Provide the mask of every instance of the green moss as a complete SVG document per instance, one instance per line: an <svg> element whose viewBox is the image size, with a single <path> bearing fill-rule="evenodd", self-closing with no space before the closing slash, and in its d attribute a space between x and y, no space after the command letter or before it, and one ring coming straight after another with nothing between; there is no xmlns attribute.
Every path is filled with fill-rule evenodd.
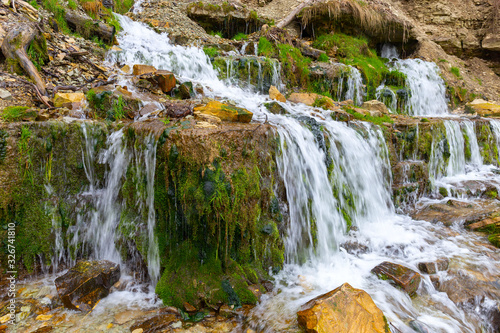
<svg viewBox="0 0 500 333"><path fill-rule="evenodd" d="M380 117L375 117L368 115L370 114L364 115L362 114L357 112L353 109L349 107L345 107L344 110L354 116L354 118L358 120L367 121L378 125L382 125L384 123L394 123L394 122L389 116L385 115L384 115Z"/></svg>
<svg viewBox="0 0 500 333"><path fill-rule="evenodd" d="M440 187L439 190L440 195L444 197L447 197L448 195L448 190L445 188L444 187Z"/></svg>
<svg viewBox="0 0 500 333"><path fill-rule="evenodd" d="M18 106L9 106L4 109L2 114L1 115L2 120L9 122L21 121L21 120L29 118L34 119L37 115L36 111L28 111L30 107Z"/></svg>
<svg viewBox="0 0 500 333"><path fill-rule="evenodd" d="M368 47L368 40L362 36L358 38L341 33L333 33L321 35L314 41L313 46L325 51L330 52L336 50L336 56L340 62L356 67L362 72L367 88L367 99L375 99L375 95L376 89L382 82L387 75L388 69L385 64L384 60L378 57L376 51Z"/></svg>
<svg viewBox="0 0 500 333"><path fill-rule="evenodd" d="M461 79L462 77L460 73L460 72L459 68L451 66L450 71L456 78Z"/></svg>
<svg viewBox="0 0 500 333"><path fill-rule="evenodd" d="M258 46L258 55L261 56L270 57L268 58L275 56L277 52L275 48L271 42L264 37L260 37L259 39Z"/></svg>
<svg viewBox="0 0 500 333"><path fill-rule="evenodd" d="M27 52L28 56L38 70L41 71L41 67L46 64L49 60L46 41L45 37L41 34L32 41L28 47Z"/></svg>
<svg viewBox="0 0 500 333"><path fill-rule="evenodd" d="M213 58L219 55L219 50L215 47L204 47L203 50L206 55L210 58Z"/></svg>
<svg viewBox="0 0 500 333"><path fill-rule="evenodd" d="M232 38L237 41L245 40L249 37L244 33L240 33L242 32L238 33Z"/></svg>
<svg viewBox="0 0 500 333"><path fill-rule="evenodd" d="M282 65L282 70L285 75L287 79L287 84L294 87L298 86L307 87L309 82L309 66L311 59L303 56L299 49L296 48L287 44L279 44L278 47L279 53L278 57Z"/></svg>
<svg viewBox="0 0 500 333"><path fill-rule="evenodd" d="M50 259L53 254L54 238L52 223L57 223L63 235L76 220L75 204L78 194L88 183L84 169L78 167L82 157L82 136L80 124L73 124L41 122L22 125L14 124L15 132L11 137L12 142L17 148L17 153L6 156L4 162L0 166L1 173L9 177L10 181L0 188L0 226L12 222L16 223L16 256L19 271L25 269L29 271L33 270L35 263L43 263L50 266ZM96 167L96 177L103 177L104 168ZM103 140L97 140L95 149L101 147ZM0 228L0 237L4 240L4 230ZM3 251L0 252L0 260L4 262ZM50 195L44 185L50 186L51 191Z"/></svg>
<svg viewBox="0 0 500 333"><path fill-rule="evenodd" d="M323 62L327 62L329 61L329 57L324 53L320 54L320 55L318 59L318 61Z"/></svg>

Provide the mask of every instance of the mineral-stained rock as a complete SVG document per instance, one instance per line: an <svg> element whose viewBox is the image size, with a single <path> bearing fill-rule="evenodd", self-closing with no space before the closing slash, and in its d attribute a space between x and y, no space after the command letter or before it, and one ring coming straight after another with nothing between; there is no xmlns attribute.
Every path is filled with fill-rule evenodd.
<svg viewBox="0 0 500 333"><path fill-rule="evenodd" d="M174 313L164 313L160 314L147 318L141 319L137 319L135 324L131 326L130 331L132 332L136 330L142 330L143 333L162 332L169 331L170 325L180 320L180 316Z"/></svg>
<svg viewBox="0 0 500 333"><path fill-rule="evenodd" d="M156 72L154 77L157 79L160 88L164 93L168 93L175 87L177 82L175 77L173 73L165 70L160 70Z"/></svg>
<svg viewBox="0 0 500 333"><path fill-rule="evenodd" d="M365 291L351 287L346 283L330 292L319 296L303 305L298 313L298 324L308 333L320 333L333 332L344 333L375 332L383 333L388 332L387 322L382 312L375 304L371 298Z"/></svg>
<svg viewBox="0 0 500 333"><path fill-rule="evenodd" d="M370 100L372 101L367 101L363 103L362 108L365 108L372 111L378 111L382 113L383 114L389 114L389 110L387 108L385 104L377 100Z"/></svg>
<svg viewBox="0 0 500 333"><path fill-rule="evenodd" d="M271 86L269 90L269 97L274 100L282 102L286 102L286 99L279 91L275 86Z"/></svg>
<svg viewBox="0 0 500 333"><path fill-rule="evenodd" d="M419 286L421 278L420 274L404 266L386 261L380 264L372 269L372 273L376 274L379 278L384 279L390 280L400 287L406 292L411 295L415 293Z"/></svg>
<svg viewBox="0 0 500 333"><path fill-rule="evenodd" d="M105 297L109 294L109 289L120 279L120 269L119 265L106 260L99 261L80 261L65 274L57 278L55 281L58 293L65 307L76 310L87 312L91 310L99 300Z"/></svg>
<svg viewBox="0 0 500 333"><path fill-rule="evenodd" d="M85 96L82 92L78 92L76 93L56 93L54 97L54 106L57 107L67 107L71 109L80 105L85 100Z"/></svg>
<svg viewBox="0 0 500 333"><path fill-rule="evenodd" d="M194 112L198 111L202 113L209 114L219 117L221 120L225 121L240 122L247 123L251 121L253 114L249 111L245 109L228 105L217 101L210 101L207 105L194 108Z"/></svg>
<svg viewBox="0 0 500 333"><path fill-rule="evenodd" d="M448 268L449 264L449 260L446 258L442 258L432 262L422 262L418 264L418 267L421 272L427 274L434 274L438 271L446 271Z"/></svg>
<svg viewBox="0 0 500 333"><path fill-rule="evenodd" d="M331 98L314 93L293 93L289 96L288 100L295 103L302 103L311 106L319 106L329 108L333 108L335 104Z"/></svg>
<svg viewBox="0 0 500 333"><path fill-rule="evenodd" d="M145 65L135 64L133 67L133 75L141 75L150 73L154 73L157 71L155 67L147 65Z"/></svg>
<svg viewBox="0 0 500 333"><path fill-rule="evenodd" d="M500 105L485 101L480 99L476 99L466 105L466 111L472 113L476 113L481 116L496 116L500 115Z"/></svg>

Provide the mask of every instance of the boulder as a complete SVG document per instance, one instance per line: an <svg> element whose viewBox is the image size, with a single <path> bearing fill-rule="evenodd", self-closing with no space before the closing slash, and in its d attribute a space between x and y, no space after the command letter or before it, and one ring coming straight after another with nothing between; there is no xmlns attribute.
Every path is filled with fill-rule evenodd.
<svg viewBox="0 0 500 333"><path fill-rule="evenodd" d="M165 70L160 70L155 73L154 77L157 81L160 88L164 93L169 93L174 88L175 88L177 82L175 77L173 73Z"/></svg>
<svg viewBox="0 0 500 333"><path fill-rule="evenodd" d="M179 97L183 99L188 99L194 97L195 95L193 87L193 84L190 82L183 82L179 87Z"/></svg>
<svg viewBox="0 0 500 333"><path fill-rule="evenodd" d="M334 108L335 104L331 98L321 95L314 93L293 93L289 96L288 100L295 103L302 103L311 106L315 106L324 107L330 109Z"/></svg>
<svg viewBox="0 0 500 333"><path fill-rule="evenodd" d="M487 50L492 51L500 52L500 37L498 34L490 33L488 34L486 34L486 35L482 41L482 47Z"/></svg>
<svg viewBox="0 0 500 333"><path fill-rule="evenodd" d="M55 94L53 102L55 107L66 107L70 109L75 109L80 107L85 99L85 95L81 92L73 93L59 93L59 92Z"/></svg>
<svg viewBox="0 0 500 333"><path fill-rule="evenodd" d="M467 228L474 231L484 229L489 227L494 228L500 228L500 216L496 216L496 217L487 218L483 220L467 225Z"/></svg>
<svg viewBox="0 0 500 333"><path fill-rule="evenodd" d="M365 291L354 288L346 283L330 292L317 297L303 305L297 314L299 325L308 333L332 332L343 333L375 332L380 333L384 333L389 331L387 322L382 312L375 304L371 298Z"/></svg>
<svg viewBox="0 0 500 333"><path fill-rule="evenodd" d="M445 271L448 269L449 265L449 260L446 258L443 258L439 259L434 262L422 262L418 264L418 267L421 272L427 274L434 274L438 272L439 271Z"/></svg>
<svg viewBox="0 0 500 333"><path fill-rule="evenodd" d="M203 106L195 107L193 111L215 116L219 118L223 121L240 122L247 123L251 121L253 114L249 111L245 109L233 106L216 101L210 101L209 103Z"/></svg>
<svg viewBox="0 0 500 333"><path fill-rule="evenodd" d="M380 264L372 269L372 273L376 274L380 279L390 280L410 295L414 294L418 288L421 280L420 274L404 266L386 261Z"/></svg>
<svg viewBox="0 0 500 333"><path fill-rule="evenodd" d="M106 260L99 261L78 261L76 265L65 274L59 277L54 281L61 300L66 308L88 312L96 305L99 300L105 297L109 294L109 289L120 279L120 269L119 265Z"/></svg>
<svg viewBox="0 0 500 333"><path fill-rule="evenodd" d="M269 90L269 97L274 100L281 102L286 102L286 99L279 91L275 86L271 86Z"/></svg>
<svg viewBox="0 0 500 333"><path fill-rule="evenodd" d="M499 116L500 114L500 105L493 103L480 99L477 99L472 102L466 104L466 112L471 113L476 113L481 116Z"/></svg>
<svg viewBox="0 0 500 333"><path fill-rule="evenodd" d="M366 109L370 111L377 111L381 113L386 115L389 114L389 110L387 108L385 104L377 100L370 100L372 101L367 101L363 103L361 107Z"/></svg>
<svg viewBox="0 0 500 333"><path fill-rule="evenodd" d="M135 64L134 66L133 64L133 75L140 75L152 73L156 73L157 71L155 67L148 65Z"/></svg>

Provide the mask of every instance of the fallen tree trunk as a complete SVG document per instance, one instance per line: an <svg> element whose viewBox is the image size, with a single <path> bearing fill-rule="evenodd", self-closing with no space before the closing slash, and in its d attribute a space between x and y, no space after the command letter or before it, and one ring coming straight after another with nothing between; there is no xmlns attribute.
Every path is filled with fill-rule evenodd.
<svg viewBox="0 0 500 333"><path fill-rule="evenodd" d="M68 10L65 15L65 19L68 23L70 27L82 34L83 36L88 38L93 36L97 36L108 43L112 43L114 39L115 32L115 28L112 26L104 23L100 21L96 21L92 20L89 16L80 14L76 12Z"/></svg>
<svg viewBox="0 0 500 333"><path fill-rule="evenodd" d="M276 25L277 27L282 29L288 25L303 8L315 2L317 0L305 0L304 2L299 5L294 9L284 18Z"/></svg>
<svg viewBox="0 0 500 333"><path fill-rule="evenodd" d="M30 44L37 35L39 30L29 24L20 24L13 27L6 35L1 46L2 51L6 59L10 59L21 66L21 67L29 76L32 79L40 93L45 96L47 95L45 84L37 69L27 55L27 49Z"/></svg>

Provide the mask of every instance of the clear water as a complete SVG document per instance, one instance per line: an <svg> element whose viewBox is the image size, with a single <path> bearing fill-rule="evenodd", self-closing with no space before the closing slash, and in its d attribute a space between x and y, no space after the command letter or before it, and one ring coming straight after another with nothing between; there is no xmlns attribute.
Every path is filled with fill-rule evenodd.
<svg viewBox="0 0 500 333"><path fill-rule="evenodd" d="M436 290L426 275L416 297L411 298L385 281L377 279L370 271L374 266L386 260L402 264L416 270L418 262L447 257L466 274L470 271L481 272L485 278L494 280L500 273L500 265L491 249L480 244L485 240L454 225L451 229L396 214L391 201L391 176L387 149L380 128L365 123L353 122L351 126L333 121L328 110L314 109L319 116L311 116L312 107L282 103L291 116L269 114L263 104L268 101L268 97L248 92L220 81L202 50L171 45L166 34L158 35L145 25L120 16L120 22L123 29L118 38L122 51L109 51L108 61L131 64L142 63L173 71L182 78L204 86L209 97L231 100L254 113L254 121L266 119L278 130L281 147L277 162L279 172L286 186L290 222L285 238L287 264L276 277L275 292L264 296L263 300L253 311L251 325L267 332L288 331L296 325L296 312L303 303L346 282L369 293L394 327L401 332L413 332L407 324L412 320L419 320L432 332L479 332L483 326L485 332L491 332L482 308L498 306L498 300L489 300L481 305L466 311L453 304L446 294ZM88 194L97 209L83 219L77 234L88 242L99 256L119 261L113 239L121 203L116 202L116 194L127 166L131 161L123 145L123 134L119 131L110 135L107 150L101 154L99 161L109 166L105 184L99 188L91 167L93 154L84 154L85 166L90 183ZM452 157L448 165L441 165L439 157L444 151L443 140L433 146L434 179L464 175L466 163L463 151L463 132L457 122L450 121L446 126L446 137ZM442 105L432 110L441 94L440 89L425 97L428 87L441 88L434 77L414 79L411 75L419 101L412 104L414 112L446 112ZM408 73L415 71L419 75L435 74L432 65L401 60L401 68ZM346 249L346 242L366 245L366 250L352 255ZM150 199L146 202L148 227L154 226L154 213ZM94 231L84 232L83 227L94 226L97 220L101 221ZM440 272L441 279L451 279L452 275L446 272ZM154 166L154 154L145 152L150 162ZM147 178L154 177L154 170L146 171ZM355 228L347 233L348 220Z"/></svg>
<svg viewBox="0 0 500 333"><path fill-rule="evenodd" d="M347 100L352 100L355 104L359 106L363 104L364 98L366 94L361 73L358 69L352 66L348 65L347 66L340 63L336 65L341 67L341 74L338 81L337 98L342 101Z"/></svg>

